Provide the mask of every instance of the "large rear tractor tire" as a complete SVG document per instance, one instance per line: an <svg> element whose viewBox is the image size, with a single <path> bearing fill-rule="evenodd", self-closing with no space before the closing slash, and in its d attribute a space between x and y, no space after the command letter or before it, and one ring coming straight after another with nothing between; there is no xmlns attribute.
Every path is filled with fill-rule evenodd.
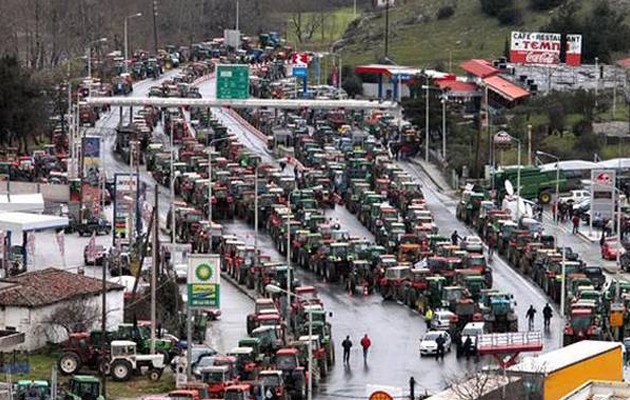
<svg viewBox="0 0 630 400"><path fill-rule="evenodd" d="M77 373L81 368L81 361L79 356L75 353L71 352L67 352L62 355L58 362L59 370L64 375L73 375Z"/></svg>
<svg viewBox="0 0 630 400"><path fill-rule="evenodd" d="M126 360L117 360L112 363L111 368L111 373L113 381L122 382L127 381L131 378L132 372L133 374L132 365Z"/></svg>

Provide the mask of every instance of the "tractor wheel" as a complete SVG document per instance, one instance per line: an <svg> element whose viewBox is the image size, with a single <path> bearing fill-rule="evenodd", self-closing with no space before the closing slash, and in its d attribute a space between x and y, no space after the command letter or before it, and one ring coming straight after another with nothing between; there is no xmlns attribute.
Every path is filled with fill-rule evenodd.
<svg viewBox="0 0 630 400"><path fill-rule="evenodd" d="M113 362L111 366L111 374L114 381L120 382L129 380L132 374L132 366L130 362L126 360L119 359Z"/></svg>
<svg viewBox="0 0 630 400"><path fill-rule="evenodd" d="M160 378L162 374L162 370L160 369L150 369L148 376L151 381L158 381Z"/></svg>
<svg viewBox="0 0 630 400"><path fill-rule="evenodd" d="M81 361L78 355L72 352L68 352L63 354L58 363L59 369L63 375L73 375L81 369Z"/></svg>
<svg viewBox="0 0 630 400"><path fill-rule="evenodd" d="M326 377L328 374L328 364L326 361L322 363L321 373L321 377Z"/></svg>
<svg viewBox="0 0 630 400"><path fill-rule="evenodd" d="M99 373L99 374L108 375L110 374L110 365L109 360L105 357L101 357L97 362L97 369Z"/></svg>
<svg viewBox="0 0 630 400"><path fill-rule="evenodd" d="M548 204L551 202L552 196L550 192L548 191L542 191L539 195L538 197L541 203L544 204Z"/></svg>

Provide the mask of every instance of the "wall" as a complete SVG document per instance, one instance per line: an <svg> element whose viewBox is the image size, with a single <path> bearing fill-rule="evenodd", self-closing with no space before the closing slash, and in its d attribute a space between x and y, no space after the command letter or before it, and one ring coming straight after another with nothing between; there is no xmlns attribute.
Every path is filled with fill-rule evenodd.
<svg viewBox="0 0 630 400"><path fill-rule="evenodd" d="M0 181L0 193L23 194L42 193L45 202L68 202L70 199L70 192L69 185L65 185L43 184L30 182L8 181Z"/></svg>
<svg viewBox="0 0 630 400"><path fill-rule="evenodd" d="M363 97L370 99L378 99L378 83L362 83L363 91ZM388 90L391 91L391 95L393 95L393 85L391 82L387 82L383 81L383 90L382 95L386 98ZM402 86L402 97L409 97L410 92L408 85L404 84Z"/></svg>
<svg viewBox="0 0 630 400"><path fill-rule="evenodd" d="M59 343L66 339L65 331L58 329L52 329L49 325L43 322L59 307L63 307L64 303L54 304L54 305L30 309L23 307L6 307L4 310L0 307L0 313L4 313L4 326L0 326L0 329L11 327L17 328L18 331L26 333L26 340L24 344L11 349L1 349L4 351L11 351L15 349L33 351L42 347L49 341ZM108 292L107 297L107 307L108 313L107 318L108 328L113 328L123 322L124 302L122 290ZM101 295L91 297L88 301L96 307L100 313L101 307ZM93 329L100 329L100 321L97 321Z"/></svg>
<svg viewBox="0 0 630 400"><path fill-rule="evenodd" d="M545 380L544 395L544 400L553 400L560 399L581 385L590 380L598 380L619 381L623 381L622 358L622 353L621 348L616 348L600 355L555 372L549 375Z"/></svg>

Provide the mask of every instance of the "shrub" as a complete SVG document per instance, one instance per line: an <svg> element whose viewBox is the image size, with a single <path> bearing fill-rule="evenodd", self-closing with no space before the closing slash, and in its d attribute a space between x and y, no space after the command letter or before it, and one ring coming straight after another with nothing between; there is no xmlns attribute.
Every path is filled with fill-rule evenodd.
<svg viewBox="0 0 630 400"><path fill-rule="evenodd" d="M455 11L453 7L449 5L441 7L440 7L437 12L437 19L440 20L444 20L449 18L454 15Z"/></svg>

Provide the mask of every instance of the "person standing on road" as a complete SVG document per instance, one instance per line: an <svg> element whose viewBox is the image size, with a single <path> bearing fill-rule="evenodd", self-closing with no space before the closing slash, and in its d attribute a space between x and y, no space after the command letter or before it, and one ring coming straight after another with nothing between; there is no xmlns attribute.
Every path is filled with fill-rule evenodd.
<svg viewBox="0 0 630 400"><path fill-rule="evenodd" d="M577 234L579 230L579 225L580 219L577 213L574 213L572 219L573 230L572 232L573 234Z"/></svg>
<svg viewBox="0 0 630 400"><path fill-rule="evenodd" d="M349 334L343 342L342 341L343 353L343 362L349 364L350 352L351 349L353 345L352 341L350 339Z"/></svg>
<svg viewBox="0 0 630 400"><path fill-rule="evenodd" d="M463 350L465 357L466 355L466 360L469 360L472 350L472 340L470 336L468 334L463 344Z"/></svg>
<svg viewBox="0 0 630 400"><path fill-rule="evenodd" d="M441 333L435 340L437 345L436 354L436 360L441 359L443 360L445 351L445 346L444 348L445 343L445 339Z"/></svg>
<svg viewBox="0 0 630 400"><path fill-rule="evenodd" d="M553 315L553 313L551 308L549 304L547 303L543 310L544 324L544 326L547 330L550 326L550 321Z"/></svg>
<svg viewBox="0 0 630 400"><path fill-rule="evenodd" d="M433 317L433 312L431 308L432 307L427 307L427 309L425 313L425 321L427 329L428 330L430 329L431 325L431 321Z"/></svg>
<svg viewBox="0 0 630 400"><path fill-rule="evenodd" d="M364 362L366 364L367 360L368 351L371 345L371 341L367 334L366 333L362 339L361 339L360 343L363 350L363 354Z"/></svg>
<svg viewBox="0 0 630 400"><path fill-rule="evenodd" d="M527 311L526 316L528 320L528 330L533 330L534 326L534 321L535 315L537 311L533 306L534 305L530 305L529 309Z"/></svg>

